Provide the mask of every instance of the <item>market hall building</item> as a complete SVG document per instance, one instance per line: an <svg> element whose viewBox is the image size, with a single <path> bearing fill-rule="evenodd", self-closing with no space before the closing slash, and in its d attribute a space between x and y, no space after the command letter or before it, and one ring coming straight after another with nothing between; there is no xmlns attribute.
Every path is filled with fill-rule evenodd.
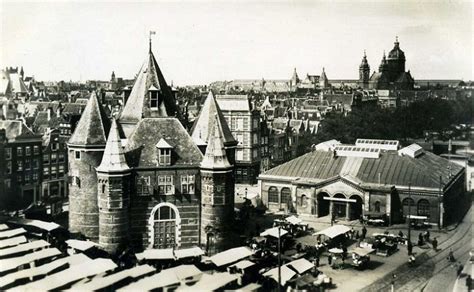
<svg viewBox="0 0 474 292"><path fill-rule="evenodd" d="M269 211L300 214L318 217L331 216L348 220L355 220L365 216L387 218L390 224L402 222L410 210L411 215L426 216L431 224L443 226L454 220L457 214L464 210L465 190L465 172L464 168L432 153L426 152L416 144L400 149L398 141L358 139L355 145L343 145L335 143L332 147L321 150L315 150L267 171L258 177L262 201Z"/></svg>

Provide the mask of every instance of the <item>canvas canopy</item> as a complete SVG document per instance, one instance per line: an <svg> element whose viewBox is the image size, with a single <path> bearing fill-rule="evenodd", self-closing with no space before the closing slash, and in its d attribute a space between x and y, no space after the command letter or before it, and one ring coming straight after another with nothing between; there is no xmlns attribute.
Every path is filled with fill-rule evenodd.
<svg viewBox="0 0 474 292"><path fill-rule="evenodd" d="M318 232L312 235L324 235L332 239L338 236L346 233L350 231L350 228L346 226L342 225L335 225L328 228Z"/></svg>
<svg viewBox="0 0 474 292"><path fill-rule="evenodd" d="M95 291L106 288L125 279L130 278L136 278L141 277L145 275L153 273L156 269L148 265L141 265L109 275L105 277L92 279L89 283L83 284L77 286L78 290L87 291Z"/></svg>
<svg viewBox="0 0 474 292"><path fill-rule="evenodd" d="M288 281L296 275L296 272L295 272L286 266L281 266L281 284L283 287L286 283ZM264 273L263 276L269 277L273 279L277 282L278 282L278 267L276 267Z"/></svg>
<svg viewBox="0 0 474 292"><path fill-rule="evenodd" d="M1 249L22 244L27 242L27 240L25 236L17 236L19 237L15 237L4 239L5 240L0 240L0 249Z"/></svg>
<svg viewBox="0 0 474 292"><path fill-rule="evenodd" d="M294 225L298 225L302 223L303 222L302 219L299 218L293 215L284 219L286 220L286 221Z"/></svg>
<svg viewBox="0 0 474 292"><path fill-rule="evenodd" d="M254 253L247 247L242 246L244 247L238 247L227 250L219 253L210 257L210 261L216 265L218 267L219 267L233 263L248 257L252 255Z"/></svg>
<svg viewBox="0 0 474 292"><path fill-rule="evenodd" d="M280 227L275 227L268 229L261 233L260 236L270 236L276 238L280 238L288 233L289 232ZM279 230L280 228L280 232Z"/></svg>
<svg viewBox="0 0 474 292"><path fill-rule="evenodd" d="M214 291L223 287L237 280L239 276L236 274L231 274L227 272L220 273L208 274L203 274L201 278L195 285L189 286L182 286L177 289L177 291Z"/></svg>
<svg viewBox="0 0 474 292"><path fill-rule="evenodd" d="M306 259L305 258L301 258L293 261L285 265L292 268L299 274L302 274L309 270L313 268L313 264Z"/></svg>
<svg viewBox="0 0 474 292"><path fill-rule="evenodd" d="M85 251L91 248L99 246L95 243L90 241L79 240L73 239L71 239L66 241L67 245L72 248L81 251Z"/></svg>
<svg viewBox="0 0 474 292"><path fill-rule="evenodd" d="M354 253L360 256L365 256L373 252L375 250L371 248L366 248L356 247L353 251L352 249L352 253Z"/></svg>

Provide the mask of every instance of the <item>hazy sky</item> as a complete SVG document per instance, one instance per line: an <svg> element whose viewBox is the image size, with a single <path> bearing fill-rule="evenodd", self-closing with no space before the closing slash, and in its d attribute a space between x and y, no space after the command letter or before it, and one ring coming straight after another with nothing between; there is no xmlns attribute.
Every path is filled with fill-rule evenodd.
<svg viewBox="0 0 474 292"><path fill-rule="evenodd" d="M358 68L365 48L372 71L377 70L384 50L390 51L397 34L407 59L406 69L410 69L415 79L473 79L473 7L471 1L346 1L307 1L291 1L271 2L267 1L239 2L210 1L148 2L48 2L20 3L0 0L0 67L23 65L27 75L33 75L39 80L80 80L95 79L108 80L113 69L118 77L131 78L137 73L146 56L148 44L148 30L154 30L158 33L153 37L153 50L168 83L173 80L175 85L202 84L217 80L226 80L246 78L289 79L295 66L301 78L307 73L320 75L323 66L329 78L358 78Z"/></svg>

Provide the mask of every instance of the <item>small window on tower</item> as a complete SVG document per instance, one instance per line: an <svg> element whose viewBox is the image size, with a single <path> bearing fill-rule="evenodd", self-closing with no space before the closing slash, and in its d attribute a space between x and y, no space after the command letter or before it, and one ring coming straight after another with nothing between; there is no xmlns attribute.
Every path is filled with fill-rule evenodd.
<svg viewBox="0 0 474 292"><path fill-rule="evenodd" d="M159 108L158 107L158 97L159 93L157 89L153 87L151 87L149 92L150 96L150 108L155 109Z"/></svg>
<svg viewBox="0 0 474 292"><path fill-rule="evenodd" d="M76 160L80 160L81 158L81 152L79 151L75 151L75 158Z"/></svg>

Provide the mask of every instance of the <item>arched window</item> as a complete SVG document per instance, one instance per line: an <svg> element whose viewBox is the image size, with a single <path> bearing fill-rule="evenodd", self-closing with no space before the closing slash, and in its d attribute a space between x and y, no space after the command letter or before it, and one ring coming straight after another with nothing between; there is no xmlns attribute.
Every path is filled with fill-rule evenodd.
<svg viewBox="0 0 474 292"><path fill-rule="evenodd" d="M179 215L178 210L175 206L169 203L161 203L154 207L150 215L149 221L150 239L150 247L155 248L171 248L179 246L179 235L180 219Z"/></svg>
<svg viewBox="0 0 474 292"><path fill-rule="evenodd" d="M380 201L376 201L374 204L374 211L377 212L381 212L381 205Z"/></svg>
<svg viewBox="0 0 474 292"><path fill-rule="evenodd" d="M308 204L308 200L306 196L307 195L302 195L300 199L300 206L304 208L306 208Z"/></svg>
<svg viewBox="0 0 474 292"><path fill-rule="evenodd" d="M414 204L414 200L410 198L405 198L402 202L402 203L404 207L408 207L410 204L412 207L416 204Z"/></svg>
<svg viewBox="0 0 474 292"><path fill-rule="evenodd" d="M285 187L286 188L282 188L281 193L281 203L287 203L291 202L291 190L289 188Z"/></svg>
<svg viewBox="0 0 474 292"><path fill-rule="evenodd" d="M271 203L279 203L279 199L278 190L276 187L273 186L269 188L268 193L268 202Z"/></svg>
<svg viewBox="0 0 474 292"><path fill-rule="evenodd" d="M418 215L423 216L429 216L430 214L430 204L428 200L424 199L420 199L418 202L417 207L417 211Z"/></svg>

